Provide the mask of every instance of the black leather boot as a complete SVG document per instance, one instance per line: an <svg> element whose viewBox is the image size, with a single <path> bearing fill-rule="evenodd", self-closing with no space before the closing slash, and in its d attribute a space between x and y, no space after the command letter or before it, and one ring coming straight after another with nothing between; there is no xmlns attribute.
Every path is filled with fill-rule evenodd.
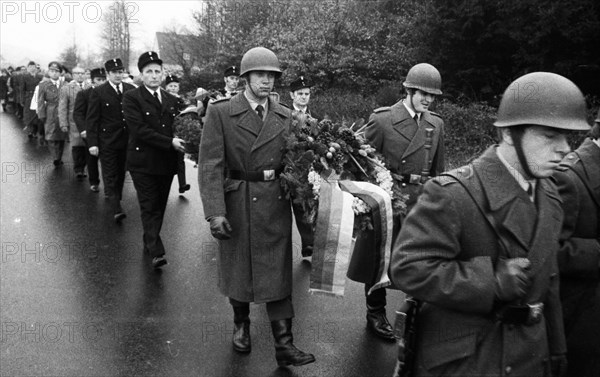
<svg viewBox="0 0 600 377"><path fill-rule="evenodd" d="M274 321L271 322L272 331L275 341L276 359L279 366L289 366L287 365L299 366L311 363L315 361L314 355L302 351L296 348L293 343L292 326L292 318Z"/></svg>
<svg viewBox="0 0 600 377"><path fill-rule="evenodd" d="M392 327L387 318L386 313L386 294L385 289L381 288L374 291L371 295L367 296L366 302L367 310L366 318L367 320L367 327L377 336L388 341L395 341Z"/></svg>
<svg viewBox="0 0 600 377"><path fill-rule="evenodd" d="M233 336L232 340L234 349L239 352L245 353L249 353L251 350L250 327L249 310L249 306L233 306L234 314L234 327Z"/></svg>

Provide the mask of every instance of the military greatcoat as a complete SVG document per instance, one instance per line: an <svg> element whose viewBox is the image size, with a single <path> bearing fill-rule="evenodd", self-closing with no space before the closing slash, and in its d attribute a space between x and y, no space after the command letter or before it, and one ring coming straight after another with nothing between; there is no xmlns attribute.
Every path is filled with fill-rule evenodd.
<svg viewBox="0 0 600 377"><path fill-rule="evenodd" d="M59 80L59 88L50 80L39 83L38 104L38 117L45 120L44 131L45 129L45 139L51 141L59 141L67 139L67 133L61 131L59 124L58 109L60 88L67 84L63 81Z"/></svg>
<svg viewBox="0 0 600 377"><path fill-rule="evenodd" d="M230 99L219 100L209 106L201 141L199 156L199 185L206 219L216 216L226 216L233 229L231 240L219 241L218 265L220 290L225 295L238 301L259 303L279 300L291 295L292 277L291 206L281 187L278 179L267 181L247 181L228 178L227 170L254 172L281 169L284 153L285 139L289 134L291 126L291 111L275 102L269 100L267 116L263 122L253 110L242 92Z"/></svg>
<svg viewBox="0 0 600 377"><path fill-rule="evenodd" d="M557 257L563 214L558 193L554 184L548 179L538 179L534 204L497 156L495 147L491 147L470 166L459 169L456 174L468 181L481 198L483 210L497 220L493 229L463 185L454 178L443 176L426 183L423 192L413 210L407 217L393 246L391 265L391 278L401 290L424 302L417 320L417 355L415 376L487 376L524 376L533 377L550 376L548 357L566 353L561 311ZM528 324L507 324L497 319L497 313L508 304L495 300L495 264L500 257L528 257L532 265L528 272L532 282L519 305L543 303L544 308L539 322ZM502 247L494 228L503 236L506 249Z"/></svg>
<svg viewBox="0 0 600 377"><path fill-rule="evenodd" d="M600 200L600 147L590 139L586 139L578 149L565 157L560 171L554 175L562 198L565 216L558 259L561 276L561 285L560 292L562 301L568 347L569 377L588 377L597 376L600 369Z"/></svg>

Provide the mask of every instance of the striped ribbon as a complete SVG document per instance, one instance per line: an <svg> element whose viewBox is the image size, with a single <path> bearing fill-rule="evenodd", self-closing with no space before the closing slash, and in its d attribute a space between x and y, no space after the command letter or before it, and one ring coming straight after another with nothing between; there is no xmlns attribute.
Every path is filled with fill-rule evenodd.
<svg viewBox="0 0 600 377"><path fill-rule="evenodd" d="M343 296L346 276L352 251L354 246L352 235L354 224L354 214L352 208L353 196L359 197L371 207L374 231L382 241L380 250L371 251L379 253L379 264L377 272L377 282L369 292L391 284L387 273L389 266L393 224L391 201L390 195L378 186L367 182L351 181L328 182L324 179L321 183L319 198L319 207L315 233L315 239L309 292L314 293L320 293L338 296Z"/></svg>

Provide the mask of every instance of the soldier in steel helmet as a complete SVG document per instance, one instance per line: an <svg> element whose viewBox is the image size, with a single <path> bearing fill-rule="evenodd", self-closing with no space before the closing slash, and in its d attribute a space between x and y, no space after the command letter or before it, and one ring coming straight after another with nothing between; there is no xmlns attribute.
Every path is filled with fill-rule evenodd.
<svg viewBox="0 0 600 377"><path fill-rule="evenodd" d="M535 72L518 78L505 90L494 125L499 129L500 143L489 148L470 165L442 174L424 185L424 192L405 220L393 247L390 269L391 280L401 289L422 303L416 319L416 357L413 371L415 376L563 376L566 368L566 348L559 291L557 256L563 213L557 188L550 179L569 150L566 136L569 131L587 130L585 101L579 89L568 79L553 73Z"/></svg>
<svg viewBox="0 0 600 377"><path fill-rule="evenodd" d="M428 170L429 176L436 176L444 170L444 123L439 115L428 109L441 93L441 75L435 67L426 63L420 63L410 69L403 84L406 92L406 97L390 107L383 107L375 110L367 124L365 135L368 143L383 155L386 163L397 183L408 197L407 206L409 211L415 203L422 187L424 169ZM367 326L376 335L388 341L394 341L392 329L386 315L386 289L381 288L367 294L375 281L376 264L373 260L371 251L378 248L373 232L363 232L356 241L354 254L348 272L348 277L353 280L365 283L367 314ZM432 135L429 162L426 158L425 146L427 129L431 129ZM394 221L393 238L397 235L400 228L401 219L397 217Z"/></svg>
<svg viewBox="0 0 600 377"><path fill-rule="evenodd" d="M291 111L269 97L275 81L281 74L279 60L273 52L263 47L255 47L246 52L241 61L240 74L247 81L246 89L232 97L215 101L208 107L199 151L199 186L206 220L210 222L211 235L219 240L218 268L220 291L228 297L232 306L234 323L233 346L236 351L246 353L251 351L250 333L249 302L265 303L275 341L276 359L279 366L291 365L298 366L314 362L314 356L297 349L293 343L292 322L294 314L291 296L292 290L292 231L291 206L279 183L278 176L283 169L284 147L292 125Z"/></svg>
<svg viewBox="0 0 600 377"><path fill-rule="evenodd" d="M578 149L566 156L554 176L562 199L562 206L565 214L562 232L560 237L561 247L558 253L558 261L560 273L560 292L563 309L564 322L568 353L568 377L589 377L596 376L600 370L600 157L600 111L589 135Z"/></svg>

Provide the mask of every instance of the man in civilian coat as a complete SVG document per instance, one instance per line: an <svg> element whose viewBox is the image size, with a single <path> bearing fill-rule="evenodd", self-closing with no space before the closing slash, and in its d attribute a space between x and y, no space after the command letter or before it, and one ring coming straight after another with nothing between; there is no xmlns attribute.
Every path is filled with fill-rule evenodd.
<svg viewBox="0 0 600 377"><path fill-rule="evenodd" d="M68 138L71 145L72 159L74 164L73 168L77 179L81 180L85 177L86 155L88 152L79 130L76 125L73 117L76 97L79 92L83 90L84 86L84 78L85 70L78 66L73 69L73 80L61 88L59 98L59 107L58 111L59 117L59 123L62 131L68 134Z"/></svg>
<svg viewBox="0 0 600 377"><path fill-rule="evenodd" d="M183 153L185 149L183 140L173 136L173 121L178 112L178 99L159 87L162 81L162 61L156 52L151 51L143 53L139 58L138 64L143 84L123 96L123 109L129 132L129 142L127 150L127 167L132 177L141 211L144 251L152 257L153 268L159 268L167 263L165 256L165 248L159 233L162 225L173 177L177 173L178 152Z"/></svg>
<svg viewBox="0 0 600 377"><path fill-rule="evenodd" d="M561 235L561 247L558 254L558 261L561 284L560 288L568 352L568 377L596 377L600 369L600 195L600 111L591 132L591 137L586 139L578 149L565 157L560 169L554 176L563 201L563 207L565 218Z"/></svg>
<svg viewBox="0 0 600 377"><path fill-rule="evenodd" d="M426 167L425 154L426 129L433 129L432 144L428 164L429 176L435 176L444 171L444 122L438 114L432 112L428 109L441 92L441 75L435 67L426 63L420 63L410 69L403 85L406 91L406 97L392 106L375 109L366 126L365 135L367 142L383 155L386 164L396 182L401 188L402 193L408 195L407 212L414 206L421 191L422 185L421 174ZM376 335L388 341L394 341L393 332L386 315L386 288L375 289L369 296L368 292L374 283L375 276L373 273L379 264L373 257L376 253L370 252L380 249L372 232L363 232L356 241L354 254L349 267L348 276L352 280L365 283L367 314L367 326ZM393 240L397 235L401 225L401 218L394 218Z"/></svg>
<svg viewBox="0 0 600 377"><path fill-rule="evenodd" d="M220 291L229 298L234 314L233 348L239 352L250 352L249 302L265 303L275 341L276 359L279 365L302 365L314 362L314 356L301 351L293 345L292 320L294 314L292 302L292 255L291 206L280 185L278 177L283 168L284 149L291 126L291 111L269 98L275 79L281 75L279 61L273 52L263 47L255 47L246 52L241 60L241 75L247 79L246 90L230 98L218 100L208 107L199 153L199 185L205 216L210 223L211 234L219 240L218 266Z"/></svg>
<svg viewBox="0 0 600 377"><path fill-rule="evenodd" d="M122 82L124 70L121 59L117 58L106 61L105 65L108 81L91 91L86 119L88 143L90 154L99 157L102 167L102 172L106 194L108 198L115 222L120 223L126 216L120 204L125 176L128 136L128 132L122 108L122 95L129 90L134 89L133 85Z"/></svg>
<svg viewBox="0 0 600 377"><path fill-rule="evenodd" d="M27 68L27 72L23 74L19 82L20 88L19 90L22 95L23 117L23 121L27 132L30 139L38 136L43 137L43 133L39 126L39 120L36 113L36 109L31 109L32 98L34 94L36 86L40 83L43 77L38 71L36 63L33 61L29 61Z"/></svg>
<svg viewBox="0 0 600 377"><path fill-rule="evenodd" d="M60 89L67 84L59 78L62 71L62 66L57 62L51 62L48 66L48 73L50 80L44 81L39 84L38 100L37 105L37 114L40 120L44 125L45 139L53 157L53 163L56 168L64 164L62 160L65 142L68 138L68 134L60 129L58 112Z"/></svg>
<svg viewBox="0 0 600 377"><path fill-rule="evenodd" d="M424 192L405 220L393 247L390 269L391 279L403 291L423 302L416 318L416 359L414 365L414 376L498 376L556 377L564 375L566 368L566 348L559 291L557 256L563 214L559 193L550 178L569 149L566 136L569 131L587 130L585 100L579 89L569 80L553 73L536 72L520 77L507 88L501 101L495 126L499 128L500 144L489 148L471 164L433 179L424 185ZM529 92L516 90L528 86L536 88L536 101L526 101Z"/></svg>
<svg viewBox="0 0 600 377"><path fill-rule="evenodd" d="M95 68L90 71L91 85L79 92L76 97L73 113L73 118L79 132L86 146L86 162L88 170L90 190L95 193L99 192L99 185L100 181L99 177L98 160L98 156L92 155L89 151L89 145L87 139L87 128L86 117L89 100L92 89L102 84L106 81L106 73L104 68Z"/></svg>

